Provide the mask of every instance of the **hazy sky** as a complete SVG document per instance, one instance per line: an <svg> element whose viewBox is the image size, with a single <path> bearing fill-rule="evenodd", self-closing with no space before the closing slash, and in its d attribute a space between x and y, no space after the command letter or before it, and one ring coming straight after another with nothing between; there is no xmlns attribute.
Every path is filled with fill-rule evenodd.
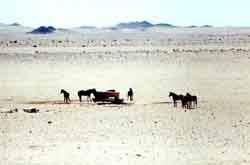
<svg viewBox="0 0 250 165"><path fill-rule="evenodd" d="M20 23L28 26L51 25L58 27L72 27L84 25L105 26L113 25L120 22L149 20L148 21L155 23L163 22L178 25L198 25L211 24L217 26L237 25L240 26L250 26L250 0L3 0L0 4L0 22L5 23L19 22Z"/></svg>

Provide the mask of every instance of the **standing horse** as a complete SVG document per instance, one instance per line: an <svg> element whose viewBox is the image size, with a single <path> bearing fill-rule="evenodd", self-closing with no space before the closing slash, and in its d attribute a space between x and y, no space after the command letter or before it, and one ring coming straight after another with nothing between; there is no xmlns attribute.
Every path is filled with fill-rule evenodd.
<svg viewBox="0 0 250 165"><path fill-rule="evenodd" d="M197 108L197 96L193 96L189 93L186 93L187 98L188 96L189 104L188 102L189 106L188 104L189 108L193 108L191 107L196 108Z"/></svg>
<svg viewBox="0 0 250 165"><path fill-rule="evenodd" d="M172 97L174 105L174 107L177 107L177 100L183 100L181 99L185 96L181 95L178 95L172 92L170 92L169 95L169 97Z"/></svg>
<svg viewBox="0 0 250 165"><path fill-rule="evenodd" d="M64 103L71 103L70 96L70 95L66 90L62 89L61 90L60 94L63 94L64 96Z"/></svg>
<svg viewBox="0 0 250 165"><path fill-rule="evenodd" d="M87 96L87 101L91 101L91 97L90 99L91 94L91 92L92 94L94 89L89 89L87 90L82 90L78 91L78 96L81 103L82 99L82 96Z"/></svg>
<svg viewBox="0 0 250 165"><path fill-rule="evenodd" d="M189 106L191 106L190 102L191 104L190 99L190 97L188 96L184 96L181 98L182 108L186 108L188 109L192 108Z"/></svg>

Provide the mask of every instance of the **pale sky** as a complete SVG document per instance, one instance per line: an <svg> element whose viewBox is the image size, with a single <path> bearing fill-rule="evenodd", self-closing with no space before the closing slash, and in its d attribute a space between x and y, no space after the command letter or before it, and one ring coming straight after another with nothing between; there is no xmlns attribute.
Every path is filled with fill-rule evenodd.
<svg viewBox="0 0 250 165"><path fill-rule="evenodd" d="M24 25L29 26L52 25L56 27L76 27L84 25L103 26L109 26L114 25L120 22L137 21L147 20L153 23L161 23L159 22L169 23L182 26L193 25L201 25L208 24L216 26L250 26L250 0L1 0L0 7L0 22L5 23L9 23L18 22Z"/></svg>

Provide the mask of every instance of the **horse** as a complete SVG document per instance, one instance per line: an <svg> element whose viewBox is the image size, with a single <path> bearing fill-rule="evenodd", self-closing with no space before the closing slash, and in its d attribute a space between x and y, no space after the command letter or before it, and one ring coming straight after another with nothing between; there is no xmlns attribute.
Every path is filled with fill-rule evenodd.
<svg viewBox="0 0 250 165"><path fill-rule="evenodd" d="M104 92L96 91L96 89L91 89L91 93L95 96L94 97L93 101L95 102L98 101L102 101L103 99L104 98L105 98Z"/></svg>
<svg viewBox="0 0 250 165"><path fill-rule="evenodd" d="M90 99L91 94L91 92L92 94L94 89L89 89L87 90L82 90L78 91L78 96L81 103L82 99L82 96L87 96L87 101L91 101L91 97Z"/></svg>
<svg viewBox="0 0 250 165"><path fill-rule="evenodd" d="M189 108L192 108L192 104L194 108L197 108L197 96L193 96L189 93L186 93L186 95L189 99L188 98L189 102L189 104L188 102L189 106L188 104Z"/></svg>
<svg viewBox="0 0 250 165"><path fill-rule="evenodd" d="M190 102L190 97L188 96L184 96L181 98L182 108L185 108L190 109L191 108L190 105L191 105Z"/></svg>
<svg viewBox="0 0 250 165"><path fill-rule="evenodd" d="M62 89L61 90L60 94L63 94L64 96L64 103L71 103L70 96L70 95L66 90Z"/></svg>
<svg viewBox="0 0 250 165"><path fill-rule="evenodd" d="M173 99L174 107L177 107L177 100L183 100L181 99L185 96L181 95L178 95L172 92L169 92L169 97L172 97Z"/></svg>

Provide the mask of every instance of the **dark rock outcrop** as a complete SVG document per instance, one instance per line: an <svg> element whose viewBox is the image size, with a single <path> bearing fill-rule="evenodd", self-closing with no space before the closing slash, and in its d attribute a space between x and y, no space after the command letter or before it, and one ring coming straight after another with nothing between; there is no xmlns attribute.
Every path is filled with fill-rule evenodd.
<svg viewBox="0 0 250 165"><path fill-rule="evenodd" d="M43 26L41 26L35 29L28 33L35 34L47 34L52 33L56 31L56 30L57 29L52 26L47 26L49 27Z"/></svg>
<svg viewBox="0 0 250 165"><path fill-rule="evenodd" d="M39 111L39 109L33 108L29 109L23 109L24 112L31 113L38 113Z"/></svg>
<svg viewBox="0 0 250 165"><path fill-rule="evenodd" d="M135 22L121 23L117 25L116 24L116 28L121 29L130 29L143 28L147 28L155 26L151 23L147 21L143 21L139 22L137 21Z"/></svg>

